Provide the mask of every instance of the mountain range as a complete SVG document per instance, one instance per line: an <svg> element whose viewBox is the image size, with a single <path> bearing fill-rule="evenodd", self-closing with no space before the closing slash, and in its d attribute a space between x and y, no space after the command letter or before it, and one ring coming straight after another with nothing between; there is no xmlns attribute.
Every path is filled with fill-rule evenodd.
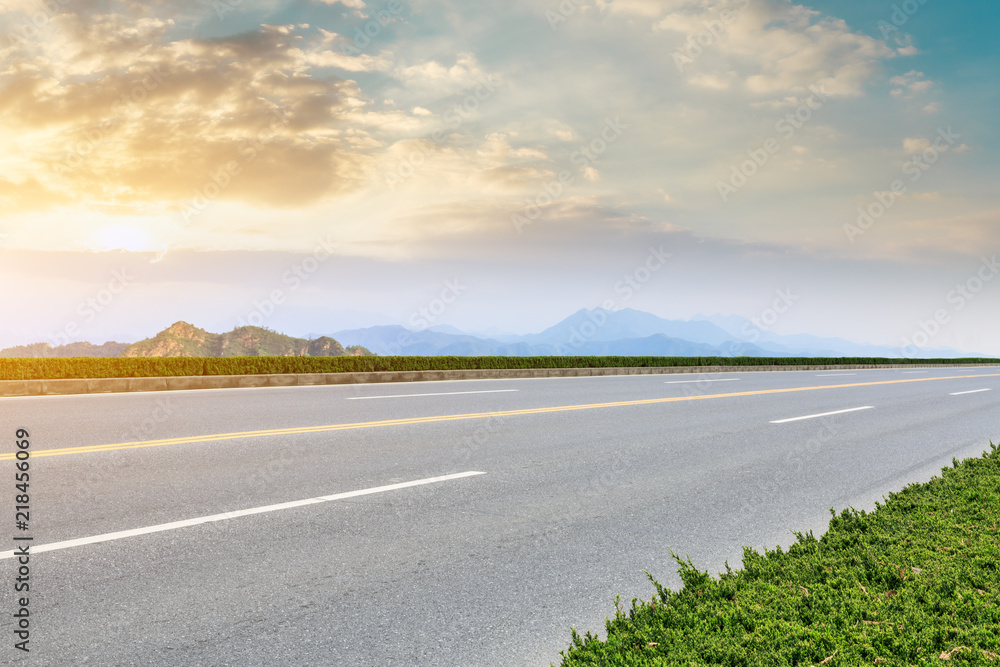
<svg viewBox="0 0 1000 667"><path fill-rule="evenodd" d="M630 356L708 356L901 357L901 349L805 334L779 335L739 316L701 316L688 320L671 320L629 308L620 310L582 309L537 334L474 335L446 325L414 331L395 324L343 330L309 339L292 337L264 328L247 325L219 335L180 321L154 336L133 344L110 342L99 345L77 342L55 347L44 342L0 350L0 357L106 356L145 357L178 356L338 356L367 354L433 356L578 356L601 355ZM940 358L982 356L946 348L920 350L920 358Z"/></svg>
<svg viewBox="0 0 1000 667"><path fill-rule="evenodd" d="M109 342L99 346L84 342L77 342L54 347L47 343L39 343L0 350L0 357L62 357L85 356L110 357L178 357L275 356L330 356L369 355L373 353L359 346L344 347L336 340L326 335L310 340L288 336L261 327L243 326L222 334L211 333L185 322L177 322L154 336L133 344Z"/></svg>
<svg viewBox="0 0 1000 667"><path fill-rule="evenodd" d="M449 326L441 326L415 331L392 325L337 331L329 335L346 344L362 345L379 355L490 355L523 356L579 355L668 356L716 356L901 357L901 348L853 342L838 338L820 337L806 334L782 335L766 330L749 320L738 316L701 316L688 320L670 320L645 312L627 308L622 310L582 309L539 333L522 335L498 334L491 337L469 334ZM948 348L920 350L919 357L938 358L981 356Z"/></svg>
<svg viewBox="0 0 1000 667"><path fill-rule="evenodd" d="M180 356L203 357L252 356L340 356L372 354L367 350L357 345L346 349L335 339L325 336L310 340L288 336L257 326L243 326L222 334L213 334L185 322L178 322L155 336L133 344L122 353L122 357L157 357Z"/></svg>

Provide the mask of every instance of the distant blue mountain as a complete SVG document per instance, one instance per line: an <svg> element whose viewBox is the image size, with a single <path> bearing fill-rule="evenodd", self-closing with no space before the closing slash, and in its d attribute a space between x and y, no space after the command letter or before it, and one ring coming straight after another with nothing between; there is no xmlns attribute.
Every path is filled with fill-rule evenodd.
<svg viewBox="0 0 1000 667"><path fill-rule="evenodd" d="M729 333L708 321L691 321L669 320L641 311L627 308L617 311L609 311L602 309L582 309L540 333L517 337L506 337L508 341L524 342L533 345L544 344L571 348L585 341L614 341L624 339L644 338L658 334L677 339L714 346L718 346L734 339Z"/></svg>
<svg viewBox="0 0 1000 667"><path fill-rule="evenodd" d="M778 356L867 357L899 357L902 351L899 347L854 342L832 337L821 337L808 334L797 334L783 335L759 328L746 318L734 315L714 315L709 317L698 316L695 320L710 322L737 339L751 340L759 347ZM952 348L932 348L920 351L916 358L935 358L978 357L982 355L959 351Z"/></svg>
<svg viewBox="0 0 1000 667"><path fill-rule="evenodd" d="M669 320L641 311L630 309L615 311L581 309L539 333L524 335L499 335L494 338L468 334L448 325L442 325L419 331L411 331L400 326L379 326L338 331L329 335L344 345L361 345L380 355L528 356L605 355L638 356L799 356L822 357L860 356L899 357L900 349L808 335L782 335L760 329L747 319L737 316L698 317L691 320ZM922 350L921 357L981 356L945 348Z"/></svg>
<svg viewBox="0 0 1000 667"><path fill-rule="evenodd" d="M399 326L382 326L334 332L331 336L345 345L361 345L380 355L528 356L607 355L636 356L731 356L735 354L747 356L774 356L769 352L753 345L739 345L723 330L708 322L691 322L666 320L644 312L629 309L614 312L583 309L538 334L522 336L504 336L504 340L479 337L463 333L452 327L438 327L414 332Z"/></svg>
<svg viewBox="0 0 1000 667"><path fill-rule="evenodd" d="M439 355L468 356L552 356L558 354L553 346L542 346L534 347L521 343L506 343L465 334L455 334L429 329L418 331L412 331L396 325L387 325L358 329L339 331L333 336L339 341L351 341L346 345L362 345L378 355L434 356Z"/></svg>

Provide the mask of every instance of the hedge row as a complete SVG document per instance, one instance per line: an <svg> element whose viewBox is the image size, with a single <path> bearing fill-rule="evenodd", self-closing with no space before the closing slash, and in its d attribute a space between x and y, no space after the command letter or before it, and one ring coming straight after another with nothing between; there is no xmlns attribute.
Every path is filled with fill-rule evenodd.
<svg viewBox="0 0 1000 667"><path fill-rule="evenodd" d="M943 363L1000 363L1000 360L979 358L922 360L881 358L741 357L632 357L610 356L505 357L498 356L478 357L355 356L333 357L191 357L121 358L99 358L93 357L0 359L0 380L144 377L302 373L494 369L594 368L617 367L674 367L828 365L925 364Z"/></svg>

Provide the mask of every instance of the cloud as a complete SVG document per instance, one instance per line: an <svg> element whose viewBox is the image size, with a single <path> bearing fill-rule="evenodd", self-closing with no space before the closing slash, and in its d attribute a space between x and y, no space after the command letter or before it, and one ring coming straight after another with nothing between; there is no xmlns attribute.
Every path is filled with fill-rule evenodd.
<svg viewBox="0 0 1000 667"><path fill-rule="evenodd" d="M911 155L919 153L931 147L931 141L926 138L905 138L903 142L904 151L905 151L907 155Z"/></svg>
<svg viewBox="0 0 1000 667"><path fill-rule="evenodd" d="M879 61L895 56L895 52L882 41L851 30L843 20L824 17L818 12L801 5L765 0L754 2L739 0L730 3L676 2L658 3L637 1L629 3L613 3L614 11L659 19L650 24L653 31L677 33L682 40L674 52L682 57L684 71L696 85L719 89L727 88L735 73L742 82L744 90L755 96L772 98L801 93L814 85L823 85L831 96L850 97L861 96Z"/></svg>
<svg viewBox="0 0 1000 667"><path fill-rule="evenodd" d="M375 56L366 54L352 55L346 53L329 50L324 51L306 52L296 49L290 55L296 56L303 62L313 67L327 68L335 68L351 72L371 72L375 71L384 72L389 70L394 62L391 53L382 52Z"/></svg>
<svg viewBox="0 0 1000 667"><path fill-rule="evenodd" d="M604 13L633 15L650 18L661 16L664 11L670 8L693 4L684 0L596 0L597 7Z"/></svg>
<svg viewBox="0 0 1000 667"><path fill-rule="evenodd" d="M956 214L946 214L939 217L916 216L893 224L891 234L882 235L883 241L875 251L875 256L940 261L942 256L977 258L986 250L1000 247L1000 210L982 211ZM938 192L927 192L913 196L925 206L940 203L943 198ZM947 210L947 202L939 209ZM920 211L919 205L914 211Z"/></svg>
<svg viewBox="0 0 1000 667"><path fill-rule="evenodd" d="M685 213L685 223L738 239L814 241L836 237L836 192L870 192L892 158L876 151L851 118L860 107L849 100L888 80L879 72L899 51L835 19L785 0L588 0L552 33L541 5L492 4L493 14L469 3L424 3L364 52L344 52L366 3L295 3L295 25L287 23L287 3L248 0L221 22L204 2L156 0L140 5L111 0L70 5L49 23L47 38L16 46L0 60L0 127L9 141L0 169L0 195L10 218L34 223L52 207L121 224L153 225L149 218L170 220L157 237L175 244L294 247L301 228L335 219L354 249L367 253L407 252L412 238L439 238L432 216L460 206L465 217L440 221L444 228L475 229L484 219L468 211L497 209L504 223L565 169L574 177L552 214L572 229L571 215L587 216L583 200L623 212L620 218L594 218L621 230L626 211ZM714 187L768 137L780 137L781 150L725 210ZM939 110L928 78L915 69L891 80L900 97L915 95L914 112ZM786 140L775 125L807 101L816 85L834 99ZM595 159L582 160L581 150L600 142L606 119L620 117L630 128ZM700 38L705 44L695 61L678 74L671 54ZM720 34L705 33L724 7L741 8ZM883 127L876 112L871 131L890 137L895 124ZM486 81L504 82L495 94L476 96ZM207 202L196 218L182 218L196 201ZM476 40L486 25L503 41ZM898 107L888 94L866 104ZM417 220L405 214L423 209L435 212Z"/></svg>
<svg viewBox="0 0 1000 667"><path fill-rule="evenodd" d="M456 55L454 63L449 65L433 60L429 60L416 65L398 68L395 74L407 87L432 92L440 96L458 93L482 85L484 81L492 81L495 77L489 76L472 53L464 52Z"/></svg>
<svg viewBox="0 0 1000 667"><path fill-rule="evenodd" d="M20 179L57 194L47 200L91 206L106 211L158 203L165 209L181 210L214 182L227 181L214 199L250 202L268 206L301 206L355 189L364 178L366 157L335 128L337 122L367 104L356 82L313 73L315 67L367 70L389 67L384 57L360 56L353 58L309 45L311 33L301 26L263 24L256 29L225 37L180 39L170 35L172 20L116 14L84 15L69 7L50 21L62 40L26 44L14 50L0 66L0 127L8 134L31 137L33 150L22 155L15 169ZM30 197L9 200L16 210L31 210Z"/></svg>
<svg viewBox="0 0 1000 667"><path fill-rule="evenodd" d="M0 178L0 208L6 211L34 211L45 210L65 204L68 200L65 196L58 192L52 191L35 179L30 178L22 182L14 182Z"/></svg>
<svg viewBox="0 0 1000 667"><path fill-rule="evenodd" d="M799 6L765 5L758 9L751 9L732 28L732 39L722 44L724 51L750 60L759 72L748 75L746 88L754 94L770 96L802 92L812 86L822 86L830 96L849 97L860 96L880 60L890 57L891 51L880 41L859 33L853 33L841 19L817 19L818 13Z"/></svg>
<svg viewBox="0 0 1000 667"><path fill-rule="evenodd" d="M896 76L890 79L890 85L893 86L891 92L892 96L907 99L911 99L917 96L929 92L934 85L932 81L928 80L922 72L913 70L903 75Z"/></svg>
<svg viewBox="0 0 1000 667"><path fill-rule="evenodd" d="M700 73L692 75L688 80L694 85L713 90L728 90L733 86L735 78L735 72L724 75Z"/></svg>

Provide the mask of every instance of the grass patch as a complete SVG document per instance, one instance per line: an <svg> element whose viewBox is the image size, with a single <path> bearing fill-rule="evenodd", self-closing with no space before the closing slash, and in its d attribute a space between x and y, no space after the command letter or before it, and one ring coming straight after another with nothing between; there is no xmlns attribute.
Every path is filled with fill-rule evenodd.
<svg viewBox="0 0 1000 667"><path fill-rule="evenodd" d="M563 655L562 667L702 665L762 666L805 665L882 665L947 664L1000 665L1000 449L991 443L991 451L942 470L944 475L892 494L872 512L848 510L833 515L828 531L818 540L811 534L796 533L797 540L785 553L780 548L761 554L744 547L743 570L728 569L716 579L675 555L684 588L674 593L651 579L657 594L650 602L634 601L627 612L615 600L616 616L607 621L607 641L601 641L588 632L583 638L573 629L571 646Z"/></svg>
<svg viewBox="0 0 1000 667"><path fill-rule="evenodd" d="M494 369L595 368L618 367L694 367L707 369L723 366L867 365L907 364L922 365L947 363L998 364L1000 360L979 358L922 360L881 358L735 357L632 357L610 356L509 357L497 356L480 357L350 356L320 357L298 356L234 356L230 357L142 357L0 358L0 380L65 379L264 374Z"/></svg>

